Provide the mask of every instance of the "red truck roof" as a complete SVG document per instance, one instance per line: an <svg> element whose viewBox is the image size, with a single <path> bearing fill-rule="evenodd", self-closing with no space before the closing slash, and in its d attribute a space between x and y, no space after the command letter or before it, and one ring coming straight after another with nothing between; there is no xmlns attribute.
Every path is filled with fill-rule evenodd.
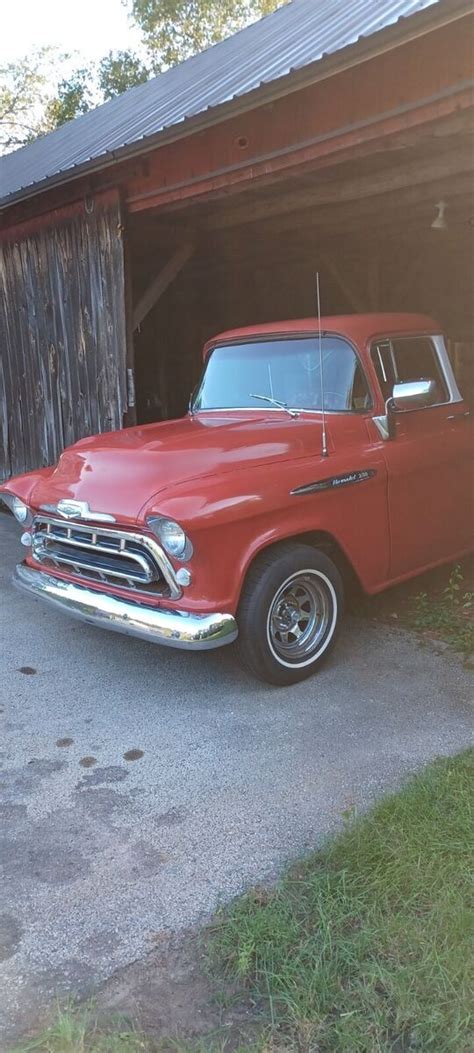
<svg viewBox="0 0 474 1053"><path fill-rule="evenodd" d="M423 333L438 334L443 330L437 321L426 315L410 313L369 313L348 315L326 316L321 319L321 326L323 330L338 332L347 336L360 346L366 345L375 336L405 333ZM318 320L314 317L272 322L225 331L215 336L204 346L204 358L210 349L218 343L270 335L288 335L298 333L314 333L318 328Z"/></svg>

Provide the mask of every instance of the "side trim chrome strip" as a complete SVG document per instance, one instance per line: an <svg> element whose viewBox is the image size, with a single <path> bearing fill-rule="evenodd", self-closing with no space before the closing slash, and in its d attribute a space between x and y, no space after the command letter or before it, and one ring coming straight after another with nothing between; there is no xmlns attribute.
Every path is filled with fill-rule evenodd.
<svg viewBox="0 0 474 1053"><path fill-rule="evenodd" d="M290 491L290 495L294 495L298 496L315 493L326 490L335 490L341 487L363 482L376 476L377 472L375 469L365 469L361 470L355 470L351 472L306 484Z"/></svg>
<svg viewBox="0 0 474 1053"><path fill-rule="evenodd" d="M188 650L206 650L218 648L234 641L239 632L233 615L226 613L197 614L190 612L164 609L120 599L114 596L63 580L22 563L16 567L13 579L15 585L35 597L44 600L63 612L84 622L160 644Z"/></svg>

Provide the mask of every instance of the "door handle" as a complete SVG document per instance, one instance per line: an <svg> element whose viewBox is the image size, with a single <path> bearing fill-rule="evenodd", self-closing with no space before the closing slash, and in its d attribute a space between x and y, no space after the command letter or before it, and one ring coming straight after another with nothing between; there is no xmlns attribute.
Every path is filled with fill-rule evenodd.
<svg viewBox="0 0 474 1053"><path fill-rule="evenodd" d="M466 410L465 412L461 413L452 414L448 415L446 419L449 421L460 421L470 416L470 411Z"/></svg>

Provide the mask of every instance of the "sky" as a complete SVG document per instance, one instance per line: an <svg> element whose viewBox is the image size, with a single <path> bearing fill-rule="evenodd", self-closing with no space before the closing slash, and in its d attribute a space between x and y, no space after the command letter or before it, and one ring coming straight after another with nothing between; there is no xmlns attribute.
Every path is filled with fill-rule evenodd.
<svg viewBox="0 0 474 1053"><path fill-rule="evenodd" d="M0 0L1 23L0 42L0 63L4 64L22 57L34 48L55 44L64 52L78 52L83 57L89 60L99 59L110 50L137 48L140 41L139 32L130 26L126 9L120 0L18 0L11 2Z"/></svg>

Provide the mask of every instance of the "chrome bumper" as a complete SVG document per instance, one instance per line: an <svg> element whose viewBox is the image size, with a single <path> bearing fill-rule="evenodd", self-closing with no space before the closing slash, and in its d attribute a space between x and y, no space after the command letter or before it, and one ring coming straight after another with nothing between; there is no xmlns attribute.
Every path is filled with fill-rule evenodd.
<svg viewBox="0 0 474 1053"><path fill-rule="evenodd" d="M202 615L148 606L90 589L84 586L56 578L49 574L22 563L15 568L13 580L17 587L50 603L64 612L87 623L168 646L193 650L204 650L216 648L232 642L238 635L237 624L232 615L219 613Z"/></svg>

